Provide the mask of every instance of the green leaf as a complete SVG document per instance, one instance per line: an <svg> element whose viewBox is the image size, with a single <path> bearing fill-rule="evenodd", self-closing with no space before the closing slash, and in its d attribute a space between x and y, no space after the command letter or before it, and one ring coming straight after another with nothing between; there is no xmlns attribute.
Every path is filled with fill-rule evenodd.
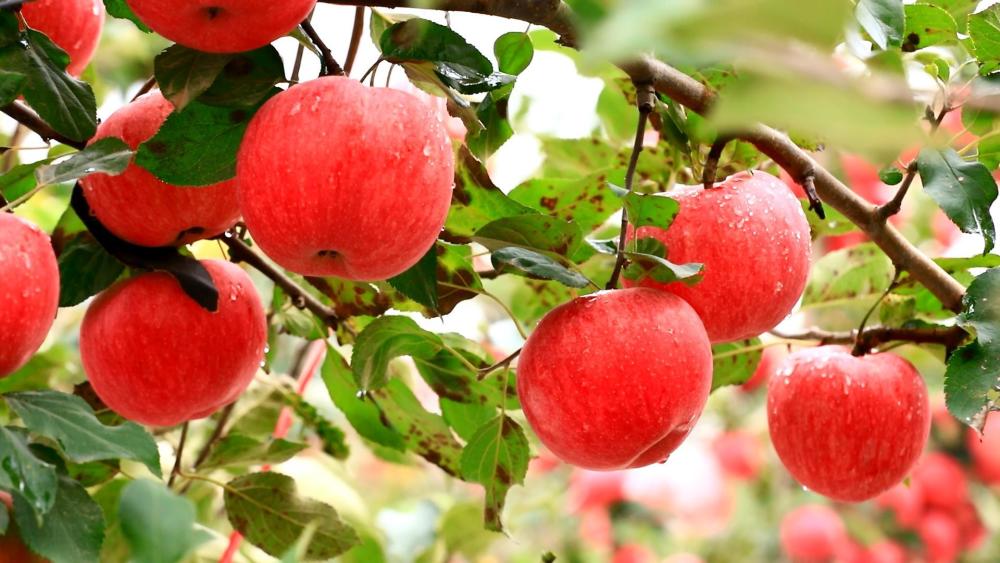
<svg viewBox="0 0 1000 563"><path fill-rule="evenodd" d="M111 286L125 270L125 266L107 251L87 232L82 232L70 238L63 246L58 256L58 262L60 277L60 286L59 307L69 307L77 305Z"/></svg>
<svg viewBox="0 0 1000 563"><path fill-rule="evenodd" d="M624 206L627 212L628 221L636 228L651 226L666 230L672 223L679 209L679 204L672 198L661 195L647 195L633 192L626 195L624 199Z"/></svg>
<svg viewBox="0 0 1000 563"><path fill-rule="evenodd" d="M411 299L432 310L437 310L439 305L437 278L438 246L433 246L416 264L406 271L388 280L390 285Z"/></svg>
<svg viewBox="0 0 1000 563"><path fill-rule="evenodd" d="M25 75L19 72L15 72L4 70L0 70L0 106L7 105L16 99L21 92L27 79Z"/></svg>
<svg viewBox="0 0 1000 563"><path fill-rule="evenodd" d="M334 508L324 503L300 498L296 492L296 485L293 479L280 473L267 472L249 474L230 481L226 486L224 497L227 516L234 529L238 530L251 543L272 556L279 557L294 546L306 527L315 522L317 527L305 555L305 559L330 559L345 552L358 543L359 539L354 529L342 521Z"/></svg>
<svg viewBox="0 0 1000 563"><path fill-rule="evenodd" d="M236 107L253 107L274 92L274 86L285 80L284 66L279 53L273 45L267 45L256 50L233 54L208 90L197 99L201 102L210 105Z"/></svg>
<svg viewBox="0 0 1000 563"><path fill-rule="evenodd" d="M162 483L145 480L135 480L128 484L121 493L119 515L122 532L131 548L132 560L141 563L175 563L182 560L192 549L212 538L207 532L195 528L196 517L194 505L191 501L174 493Z"/></svg>
<svg viewBox="0 0 1000 563"><path fill-rule="evenodd" d="M963 107L961 114L961 122L971 133L982 136L993 132L995 123L996 123L999 115L995 112L983 109L970 107Z"/></svg>
<svg viewBox="0 0 1000 563"><path fill-rule="evenodd" d="M903 179L904 173L895 166L890 166L879 171L879 179L884 183L891 186L899 184Z"/></svg>
<svg viewBox="0 0 1000 563"><path fill-rule="evenodd" d="M503 538L503 536L484 529L480 519L480 508L472 503L464 502L453 505L441 518L439 526L440 536L443 540L449 553L462 554L468 561L475 561L486 553L492 543Z"/></svg>
<svg viewBox="0 0 1000 563"><path fill-rule="evenodd" d="M980 162L986 167L991 170L997 170L1000 166L1000 133L995 133L990 135L982 137L979 141L978 146L978 157Z"/></svg>
<svg viewBox="0 0 1000 563"><path fill-rule="evenodd" d="M521 427L512 419L504 415L500 415L481 427L471 439L462 454L461 465L463 479L483 484L486 492L486 503L484 513L484 522L487 529L500 532L503 528L501 516L507 492L513 485L522 484L527 471L530 454L528 441Z"/></svg>
<svg viewBox="0 0 1000 563"><path fill-rule="evenodd" d="M31 510L20 493L14 493L14 516L23 541L31 550L55 563L74 563L98 561L104 532L104 517L101 509L80 484L66 477L60 477L53 507L45 516L44 522L40 522L31 516Z"/></svg>
<svg viewBox="0 0 1000 563"><path fill-rule="evenodd" d="M868 34L879 48L884 50L888 45L898 45L902 39L904 27L904 12L901 0L859 0L855 10L855 16L862 27Z"/></svg>
<svg viewBox="0 0 1000 563"><path fill-rule="evenodd" d="M6 535L10 521L10 515L8 509L6 505L0 502L0 536Z"/></svg>
<svg viewBox="0 0 1000 563"><path fill-rule="evenodd" d="M998 194L996 182L986 167L977 162L967 162L952 149L938 149L926 148L920 151L917 161L919 173L925 190L938 204L953 222L965 233L981 233L985 240L984 255L993 248L996 237L995 227L989 211Z"/></svg>
<svg viewBox="0 0 1000 563"><path fill-rule="evenodd" d="M1000 268L994 268L986 271L974 279L967 289L966 293L963 297L963 311L958 319L960 324L975 328L978 342L985 348L994 348L1000 353L1000 299L997 298L1000 293Z"/></svg>
<svg viewBox="0 0 1000 563"><path fill-rule="evenodd" d="M15 166L5 173L0 176L0 193L9 201L13 201L28 193L37 186L37 179L34 171L56 159L53 157L30 163Z"/></svg>
<svg viewBox="0 0 1000 563"><path fill-rule="evenodd" d="M497 415L497 407L493 405L473 404L455 401L443 397L439 400L443 419L461 438L467 442L472 439L477 430Z"/></svg>
<svg viewBox="0 0 1000 563"><path fill-rule="evenodd" d="M466 66L454 63L444 62L434 62L436 76L447 86L454 89L463 94L471 95L486 92L500 91L506 86L514 82L516 77L503 73L482 74ZM499 113L505 116L505 110ZM506 100L505 95L500 98Z"/></svg>
<svg viewBox="0 0 1000 563"><path fill-rule="evenodd" d="M976 14L969 14L967 22L967 30L974 46L974 53L976 58L980 63L980 74L985 75L1000 69L1000 5L994 4Z"/></svg>
<svg viewBox="0 0 1000 563"><path fill-rule="evenodd" d="M352 372L345 359L333 347L327 346L327 355L321 370L321 375L335 406L342 412L357 432L364 438L377 444L401 451L406 450L403 438L388 422L383 420L379 408L373 401L365 400L354 380Z"/></svg>
<svg viewBox="0 0 1000 563"><path fill-rule="evenodd" d="M472 239L493 251L510 246L514 246L554 256L571 256L582 240L581 230L576 224L554 217L537 214L528 214L497 219L479 229Z"/></svg>
<svg viewBox="0 0 1000 563"><path fill-rule="evenodd" d="M96 130L96 101L90 86L64 72L68 61L67 55L42 33L29 29L23 33L24 40L0 48L0 68L10 72L20 73L26 77L23 89L24 98L43 120L58 132L75 141L85 141L92 137Z"/></svg>
<svg viewBox="0 0 1000 563"><path fill-rule="evenodd" d="M906 24L904 35L905 39L903 46L903 51L911 51L935 45L953 43L957 42L957 25L954 18L946 11L937 6L924 4L911 4L905 6Z"/></svg>
<svg viewBox="0 0 1000 563"><path fill-rule="evenodd" d="M457 477L460 475L460 461L463 450L442 417L426 411L406 384L397 379L393 379L385 386L371 393L386 420L403 436L407 448L443 470L450 475Z"/></svg>
<svg viewBox="0 0 1000 563"><path fill-rule="evenodd" d="M134 13L125 0L103 0L108 14L116 18L132 21L138 29L146 33L150 33L153 31L143 23Z"/></svg>
<svg viewBox="0 0 1000 563"><path fill-rule="evenodd" d="M713 345L712 349L713 355L713 378L712 387L713 391L723 386L732 385L739 385L750 379L760 362L763 350L759 338Z"/></svg>
<svg viewBox="0 0 1000 563"><path fill-rule="evenodd" d="M484 75L493 73L493 67L490 61L460 35L447 27L421 18L413 18L389 26L382 34L378 42L383 58L391 62L420 61L446 62L462 66Z"/></svg>
<svg viewBox="0 0 1000 563"><path fill-rule="evenodd" d="M28 448L25 437L10 427L0 427L0 489L12 492L17 492L26 499L32 519L40 519L52 509L57 495L57 479L55 467L37 458Z"/></svg>
<svg viewBox="0 0 1000 563"><path fill-rule="evenodd" d="M412 356L426 359L434 356L442 347L442 342L439 336L420 328L412 319L402 316L382 316L373 321L357 336L352 357L352 369L355 380L362 391L369 391L384 386L388 380L387 372L389 363L392 359L401 356Z"/></svg>
<svg viewBox="0 0 1000 563"><path fill-rule="evenodd" d="M175 112L169 115L155 136L140 145L136 157L136 163L167 183L182 186L205 186L233 178L235 174L236 155L247 126L255 111L251 109L237 109L207 105L196 101L189 103L183 112Z"/></svg>
<svg viewBox="0 0 1000 563"><path fill-rule="evenodd" d="M985 346L977 340L954 351L948 359L945 376L944 387L947 408L951 414L978 432L982 432L989 410L995 410L998 397L997 391L1000 386L1000 357L995 346Z"/></svg>
<svg viewBox="0 0 1000 563"><path fill-rule="evenodd" d="M35 172L38 183L48 185L74 181L92 173L102 173L112 175L117 175L124 171L130 163L133 153L131 149L121 139L109 137L98 140L85 148L56 163L37 168Z"/></svg>
<svg viewBox="0 0 1000 563"><path fill-rule="evenodd" d="M494 52L500 71L512 75L517 75L524 71L530 64L534 55L534 48L528 34L519 32L509 32L500 36L494 43Z"/></svg>
<svg viewBox="0 0 1000 563"><path fill-rule="evenodd" d="M224 68L234 55L226 53L207 53L186 47L175 43L156 56L153 63L155 77L162 94L180 111L210 88Z"/></svg>
<svg viewBox="0 0 1000 563"><path fill-rule="evenodd" d="M505 96L497 98L494 92L485 97L476 110L476 115L482 126L481 130L467 134L466 144L471 152L479 158L485 160L498 150L514 133L507 117L509 98Z"/></svg>
<svg viewBox="0 0 1000 563"><path fill-rule="evenodd" d="M601 226L614 212L621 208L623 201L607 188L609 179L616 181L624 179L624 173L616 170L593 173L579 178L553 178L556 174L544 173L544 177L527 181L510 192L509 197L515 201L531 207L543 213L576 223L584 233L589 233ZM546 151L546 164L552 163L555 155Z"/></svg>
<svg viewBox="0 0 1000 563"><path fill-rule="evenodd" d="M199 469L209 469L281 463L290 459L299 452L306 448L305 444L295 443L278 438L265 442L248 436L237 434L229 434L219 441L205 461L199 465Z"/></svg>
<svg viewBox="0 0 1000 563"><path fill-rule="evenodd" d="M117 426L106 426L97 419L92 408L81 397L54 391L31 391L4 395L5 400L31 431L57 440L65 454L73 461L80 463L101 460L121 458L140 461L155 475L161 475L159 454L154 439L140 426L129 421Z"/></svg>
<svg viewBox="0 0 1000 563"><path fill-rule="evenodd" d="M445 225L446 235L453 237L470 237L487 224L497 219L530 213L532 209L513 200L503 193L492 181L483 163L463 147L459 149L458 158L456 162L456 183L453 193L453 201Z"/></svg>
<svg viewBox="0 0 1000 563"><path fill-rule="evenodd" d="M491 260L496 271L500 273L511 273L536 279L557 281L569 287L578 288L586 287L590 282L584 275L563 265L555 259L543 254L523 248L510 246L493 251L491 255Z"/></svg>
<svg viewBox="0 0 1000 563"><path fill-rule="evenodd" d="M622 275L631 280L638 280L648 277L659 283L669 283L677 281L681 281L689 285L696 283L702 278L702 264L696 263L676 264L667 260L667 249L661 241L651 237L647 237L636 240L629 244L624 254L629 263Z"/></svg>
<svg viewBox="0 0 1000 563"><path fill-rule="evenodd" d="M436 245L437 257L436 272L438 303L437 312L443 315L451 312L458 303L475 297L482 292L483 286L479 275L475 270L472 263L472 249L467 245L456 245L438 241Z"/></svg>
<svg viewBox="0 0 1000 563"><path fill-rule="evenodd" d="M892 281L894 272L891 260L886 256L872 243L864 243L851 248L844 249L829 253L814 264L802 300L803 306L813 305L834 301L853 300L880 295Z"/></svg>

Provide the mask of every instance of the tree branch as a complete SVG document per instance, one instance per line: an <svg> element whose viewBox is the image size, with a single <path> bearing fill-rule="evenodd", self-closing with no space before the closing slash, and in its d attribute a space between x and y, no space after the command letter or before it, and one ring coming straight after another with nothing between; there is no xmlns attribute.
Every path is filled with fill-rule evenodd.
<svg viewBox="0 0 1000 563"><path fill-rule="evenodd" d="M901 210L902 204L910 186L918 173L918 163L916 158L907 165L907 173L892 199L884 204L878 207L875 212L875 220L884 222L891 216L897 214ZM931 133L936 132L947 113L952 109L946 100L945 104L937 115L931 119ZM929 115L933 115L932 111L928 106L927 111Z"/></svg>
<svg viewBox="0 0 1000 563"><path fill-rule="evenodd" d="M938 344L950 349L958 346L971 336L959 326L943 327L890 327L879 326L866 329L860 337L857 330L838 332L833 332L815 328L797 333L787 333L772 329L771 334L783 339L796 340L817 341L823 344L854 344L860 350L869 351L884 344L892 342L905 342L921 344Z"/></svg>
<svg viewBox="0 0 1000 563"><path fill-rule="evenodd" d="M355 14L350 41L344 67L344 71L346 75L350 75L357 55L364 26L364 18L365 10L364 6L358 6L355 11Z"/></svg>
<svg viewBox="0 0 1000 563"><path fill-rule="evenodd" d="M32 110L27 106L18 101L14 101L7 105L0 108L1 111L39 135L43 140L47 141L54 140L66 145L82 150L86 146L86 142L78 141L67 138L53 129Z"/></svg>

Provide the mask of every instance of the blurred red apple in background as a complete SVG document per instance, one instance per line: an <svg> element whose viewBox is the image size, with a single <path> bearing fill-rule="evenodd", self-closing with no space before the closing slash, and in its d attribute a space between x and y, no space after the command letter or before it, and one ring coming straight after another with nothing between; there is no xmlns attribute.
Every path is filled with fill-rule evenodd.
<svg viewBox="0 0 1000 563"><path fill-rule="evenodd" d="M924 511L924 495L922 485L912 478L909 484L899 483L873 500L878 506L892 510L895 516L896 521L900 527L911 529L916 527Z"/></svg>
<svg viewBox="0 0 1000 563"><path fill-rule="evenodd" d="M927 505L947 510L951 510L960 506L968 500L968 485L963 468L953 459L947 455L939 452L931 452L915 468L912 477L914 481L919 483L924 492L925 501Z"/></svg>
<svg viewBox="0 0 1000 563"><path fill-rule="evenodd" d="M758 474L763 461L762 447L759 440L750 433L738 431L730 431L722 434L714 441L713 449L719 460L721 466L727 475L740 479L745 479L749 480L755 478Z"/></svg>
<svg viewBox="0 0 1000 563"><path fill-rule="evenodd" d="M955 561L960 552L960 530L952 517L943 511L933 510L924 515L918 526L918 533L925 547L930 563L942 563Z"/></svg>
<svg viewBox="0 0 1000 563"><path fill-rule="evenodd" d="M616 550L612 559L612 563L656 563L656 554L649 549L643 546L635 544L627 544L620 547Z"/></svg>
<svg viewBox="0 0 1000 563"><path fill-rule="evenodd" d="M606 508L613 503L624 499L623 482L625 472L621 471L604 472L594 471L578 468L574 468L570 478L568 493L570 498L571 511L578 511L599 508Z"/></svg>
<svg viewBox="0 0 1000 563"><path fill-rule="evenodd" d="M992 412L988 414L981 437L973 429L968 429L966 443L972 458L975 470L978 477L988 484L995 484L1000 483L1000 413Z"/></svg>
<svg viewBox="0 0 1000 563"><path fill-rule="evenodd" d="M820 505L804 505L786 514L781 521L779 535L782 550L789 559L796 562L820 562L832 560L841 548L848 540L847 534L839 515L830 508Z"/></svg>

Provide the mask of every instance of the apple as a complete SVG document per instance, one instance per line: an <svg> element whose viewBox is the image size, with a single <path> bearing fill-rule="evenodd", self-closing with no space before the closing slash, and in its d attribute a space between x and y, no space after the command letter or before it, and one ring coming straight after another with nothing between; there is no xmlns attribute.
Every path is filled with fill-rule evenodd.
<svg viewBox="0 0 1000 563"><path fill-rule="evenodd" d="M904 478L921 454L929 435L930 415L926 386L916 369L907 361L891 353L882 353L853 357L848 349L840 346L822 346L798 351L787 357L776 375L769 381L767 407L769 430L774 447L782 463L797 480L809 489L837 500L854 502L869 499L889 489Z"/></svg>
<svg viewBox="0 0 1000 563"><path fill-rule="evenodd" d="M945 454L938 452L934 452L927 455L913 471L913 480L919 482L924 491L925 503L930 506L948 510L959 507L969 499L968 485L963 468L953 459Z"/></svg>
<svg viewBox="0 0 1000 563"><path fill-rule="evenodd" d="M662 284L648 278L637 281L625 279L622 283L627 287L638 285L660 289L676 294L689 303L700 316L712 342L726 342L756 336L772 328L788 315L801 295L806 283L810 264L810 229L798 200L780 180L762 171L737 173L707 191L700 186L680 186L667 194L680 204L680 211L667 231L651 225L628 231L628 239L653 237L663 242L668 250L668 259L676 263L695 262L704 264L703 280L692 286L679 282Z"/></svg>
<svg viewBox="0 0 1000 563"><path fill-rule="evenodd" d="M713 448L725 473L733 478L750 480L758 476L763 460L763 455L759 441L751 433L739 431L729 431L719 436L713 444Z"/></svg>
<svg viewBox="0 0 1000 563"><path fill-rule="evenodd" d="M846 530L842 521L838 514L827 506L811 504L799 507L785 515L781 520L779 534L781 549L791 561L806 561L810 562L831 561L848 539Z"/></svg>
<svg viewBox="0 0 1000 563"><path fill-rule="evenodd" d="M453 148L439 116L418 98L398 90L367 87L346 77L325 77L294 86L270 99L252 119L238 154L237 175L241 207L249 231L264 252L282 266L299 274L321 276L332 275L358 281L384 280L403 272L421 259L438 237L449 209L454 178Z"/></svg>
<svg viewBox="0 0 1000 563"><path fill-rule="evenodd" d="M1000 484L1000 415L992 411L988 416L981 436L971 429L967 429L967 446L972 458L976 473L982 481L988 484Z"/></svg>
<svg viewBox="0 0 1000 563"><path fill-rule="evenodd" d="M573 512L595 509L603 509L624 498L623 484L625 472L615 471L611 472L593 471L578 468L574 468L570 481L568 490Z"/></svg>
<svg viewBox="0 0 1000 563"><path fill-rule="evenodd" d="M901 545L891 540L883 540L868 547L865 556L866 563L904 563L908 560L906 551Z"/></svg>
<svg viewBox="0 0 1000 563"><path fill-rule="evenodd" d="M196 50L214 53L232 53L252 50L266 45L290 32L310 14L316 4L316 0L126 0L138 18L156 32L166 38Z"/></svg>
<svg viewBox="0 0 1000 563"><path fill-rule="evenodd" d="M519 358L517 389L526 418L543 444L563 461L592 470L610 470L639 467L662 461L685 439L702 412L711 386L712 370L711 347L701 321L689 304L669 293L643 288L596 292L562 304L545 315L525 344Z"/></svg>
<svg viewBox="0 0 1000 563"><path fill-rule="evenodd" d="M48 236L36 226L10 213L0 212L0 343L0 377L8 375L23 366L43 343L57 313L60 293L58 265Z"/></svg>
<svg viewBox="0 0 1000 563"><path fill-rule="evenodd" d="M28 26L47 35L56 45L67 53L70 61L66 71L75 76L79 76L90 62L99 42L105 15L105 8L102 0L35 0L21 5L21 12Z"/></svg>
<svg viewBox="0 0 1000 563"><path fill-rule="evenodd" d="M876 497L873 501L880 507L889 509L894 513L897 524L901 527L907 529L914 529L917 525L924 512L925 499L922 484L912 479L909 485L902 483L897 484L885 492Z"/></svg>
<svg viewBox="0 0 1000 563"><path fill-rule="evenodd" d="M130 420L153 426L170 426L207 416L236 399L250 383L262 360L267 337L264 308L249 276L236 265L221 261L209 260L203 262L219 292L218 310L213 313L204 309L184 293L176 280L165 272L146 273L118 283L99 295L90 305L81 327L80 350L84 370L96 393L108 407Z"/></svg>
<svg viewBox="0 0 1000 563"><path fill-rule="evenodd" d="M612 563L656 563L657 558L654 552L644 546L636 544L625 544L618 548L615 552L612 559Z"/></svg>
<svg viewBox="0 0 1000 563"><path fill-rule="evenodd" d="M89 175L81 180L85 196L95 216L112 232L120 238L142 246L180 245L215 236L232 226L239 217L239 205L234 179L207 186L191 187L170 185L158 179L132 161L124 172L115 176L99 173ZM174 108L157 90L144 95L115 112L99 126L91 142L108 137L120 138L133 149L154 135Z"/></svg>
<svg viewBox="0 0 1000 563"><path fill-rule="evenodd" d="M922 518L918 528L918 533L925 546L929 563L942 563L955 561L961 550L960 530L954 519L945 512L937 510L931 510Z"/></svg>
<svg viewBox="0 0 1000 563"><path fill-rule="evenodd" d="M788 353L785 347L771 346L763 350L760 361L754 372L749 379L740 386L741 391L749 393L754 391L767 383L782 360Z"/></svg>
<svg viewBox="0 0 1000 563"><path fill-rule="evenodd" d="M592 509L583 511L579 515L578 535L586 545L595 550L610 550L614 542L614 532L613 525L609 511L601 509Z"/></svg>

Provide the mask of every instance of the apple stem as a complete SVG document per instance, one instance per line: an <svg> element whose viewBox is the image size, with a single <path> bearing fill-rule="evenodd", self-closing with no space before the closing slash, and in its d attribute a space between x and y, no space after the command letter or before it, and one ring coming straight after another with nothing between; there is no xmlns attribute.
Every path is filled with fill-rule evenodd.
<svg viewBox="0 0 1000 563"><path fill-rule="evenodd" d="M300 26L305 34L309 37L313 44L320 50L321 54L322 70L321 68L320 76L338 75L343 76L345 72L335 60L329 47L325 44L308 19L301 21Z"/></svg>
<svg viewBox="0 0 1000 563"><path fill-rule="evenodd" d="M625 189L629 194L633 192L634 177L638 159L642 150L646 124L649 115L655 107L656 95L651 82L634 82L637 92L637 104L639 115L634 142L625 178ZM617 285L625 260L625 243L627 231L628 217L627 210L623 206L621 214L621 221L616 260L612 274L605 289L614 289Z"/></svg>
<svg viewBox="0 0 1000 563"><path fill-rule="evenodd" d="M703 170L702 180L705 189L712 189L717 180L717 171L720 158L727 144L736 137L730 134L720 134L712 144L706 158Z"/></svg>
<svg viewBox="0 0 1000 563"><path fill-rule="evenodd" d="M364 27L364 22L365 6L356 6L352 32L344 66L344 71L345 75L350 75L359 50L360 41Z"/></svg>
<svg viewBox="0 0 1000 563"><path fill-rule="evenodd" d="M176 478L180 472L184 448L187 437L189 424L188 422L184 422L181 429L181 433L178 445L176 449L175 457L175 461L168 480L167 485L168 488L172 488Z"/></svg>
<svg viewBox="0 0 1000 563"><path fill-rule="evenodd" d="M870 351L872 346L867 343L864 338L866 325L871 316L893 289L897 287L899 278L901 273L900 269L894 267L894 274L892 280L885 290L866 312L861 321L857 330L853 349L852 350L852 355L857 356L862 356L866 354Z"/></svg>
<svg viewBox="0 0 1000 563"><path fill-rule="evenodd" d="M503 359L496 363L480 370L478 374L478 380L483 380L491 373L498 369L507 367L515 359L520 355L522 349L518 349Z"/></svg>

